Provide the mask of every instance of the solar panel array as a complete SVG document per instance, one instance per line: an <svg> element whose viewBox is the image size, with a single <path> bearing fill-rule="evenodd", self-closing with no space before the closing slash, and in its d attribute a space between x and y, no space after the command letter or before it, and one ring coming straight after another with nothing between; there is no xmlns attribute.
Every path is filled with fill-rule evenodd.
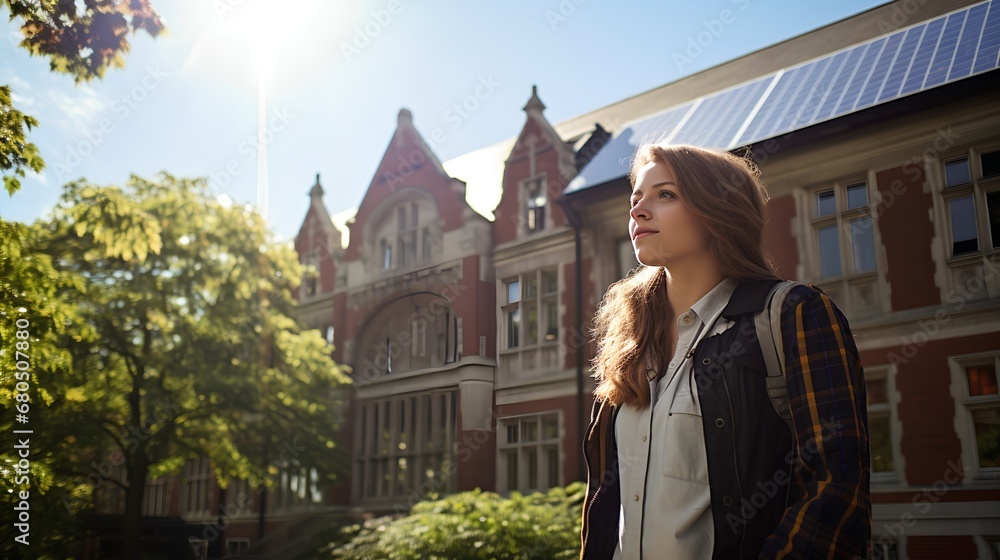
<svg viewBox="0 0 1000 560"><path fill-rule="evenodd" d="M624 176L628 159L640 144L661 140L729 150L757 142L997 68L1000 61L1000 0L988 0L888 34L724 91L718 92L632 123L613 139L567 187L566 192L572 192Z"/></svg>

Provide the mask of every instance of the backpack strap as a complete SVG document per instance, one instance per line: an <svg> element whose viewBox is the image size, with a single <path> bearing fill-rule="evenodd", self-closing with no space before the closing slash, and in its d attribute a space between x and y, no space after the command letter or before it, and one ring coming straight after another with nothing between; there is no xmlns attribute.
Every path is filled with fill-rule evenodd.
<svg viewBox="0 0 1000 560"><path fill-rule="evenodd" d="M780 319L784 302L789 291L794 287L802 284L792 281L777 282L768 295L764 309L755 315L754 319L759 345L767 368L766 387L768 395L777 414L788 424L790 429L794 432L788 398L787 387L784 372L784 355L781 339Z"/></svg>

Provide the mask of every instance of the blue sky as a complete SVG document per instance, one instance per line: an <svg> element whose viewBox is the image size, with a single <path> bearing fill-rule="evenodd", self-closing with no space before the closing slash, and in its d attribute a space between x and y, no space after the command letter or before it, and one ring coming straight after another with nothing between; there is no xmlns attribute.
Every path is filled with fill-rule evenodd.
<svg viewBox="0 0 1000 560"><path fill-rule="evenodd" d="M12 85L16 107L41 121L28 138L39 147L48 167L41 177L29 177L12 199L0 192L0 217L27 223L43 215L56 203L65 182L81 177L98 184L122 184L131 173L150 177L163 169L177 176L211 178L212 191L240 203L257 202L257 158L256 149L258 70L263 67L267 78L269 222L280 237L293 238L308 207L308 191L319 172L331 215L358 206L395 128L398 109L407 107L425 136L438 127L447 133L433 148L444 161L516 135L525 120L522 108L536 83L550 121L556 123L879 5L875 0L808 2L788 0L717 0L701 2L612 2L608 0L521 0L469 3L396 0L300 0L291 4L271 0L152 0L169 30L154 41L144 34L134 39L126 70L109 71L104 80L76 87L70 77L49 72L47 59L33 58L16 46L20 33L5 9L0 11L0 82ZM454 108L478 93L474 110L459 114ZM700 52L692 47L701 32Z"/></svg>

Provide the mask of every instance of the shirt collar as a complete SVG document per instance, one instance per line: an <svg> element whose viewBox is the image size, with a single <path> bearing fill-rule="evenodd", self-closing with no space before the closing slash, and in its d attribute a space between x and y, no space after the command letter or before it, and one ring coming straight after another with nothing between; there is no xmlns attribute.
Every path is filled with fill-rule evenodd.
<svg viewBox="0 0 1000 560"><path fill-rule="evenodd" d="M735 280L727 277L720 282L693 305L690 310L696 317L704 323L709 318L721 311L728 304L731 297L739 283Z"/></svg>

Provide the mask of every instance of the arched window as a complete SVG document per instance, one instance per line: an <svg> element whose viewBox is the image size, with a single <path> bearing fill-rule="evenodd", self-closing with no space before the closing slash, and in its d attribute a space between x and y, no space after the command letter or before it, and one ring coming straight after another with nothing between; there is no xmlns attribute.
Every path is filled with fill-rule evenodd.
<svg viewBox="0 0 1000 560"><path fill-rule="evenodd" d="M374 213L369 221L368 234L368 261L376 271L385 272L409 269L431 263L440 251L442 241L437 209L432 199L416 189L409 189L408 193L404 192L389 206Z"/></svg>
<svg viewBox="0 0 1000 560"><path fill-rule="evenodd" d="M455 361L457 357L457 341L458 321L449 303L438 295L427 293L422 293L404 297L391 303L369 318L359 341L360 354L354 371L365 379L444 365Z"/></svg>

